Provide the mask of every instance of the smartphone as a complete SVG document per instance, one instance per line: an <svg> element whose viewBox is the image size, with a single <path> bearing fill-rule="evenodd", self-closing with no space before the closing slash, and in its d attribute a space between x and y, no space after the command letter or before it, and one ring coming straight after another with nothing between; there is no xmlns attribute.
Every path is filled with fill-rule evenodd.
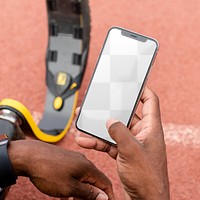
<svg viewBox="0 0 200 200"><path fill-rule="evenodd" d="M111 118L114 118L124 123L128 127L131 121L131 120L141 96L143 88L147 79L150 70L158 50L158 43L156 40L146 36L117 27L114 27L109 30L99 57L93 74L87 90L76 121L76 129L104 140L112 144L117 144L110 137L106 128L106 121Z"/></svg>

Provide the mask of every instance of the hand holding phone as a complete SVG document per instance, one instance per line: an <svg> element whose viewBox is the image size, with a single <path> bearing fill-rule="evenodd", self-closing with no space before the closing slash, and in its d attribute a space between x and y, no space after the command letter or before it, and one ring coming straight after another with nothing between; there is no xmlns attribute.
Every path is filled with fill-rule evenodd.
<svg viewBox="0 0 200 200"><path fill-rule="evenodd" d="M156 40L118 27L112 27L109 31L100 54L98 61L84 99L76 122L77 129L81 131L99 138L114 144L116 144L110 137L106 128L106 121L111 118L115 118L122 122L127 126L128 126L135 111L150 70L158 49L158 44Z"/></svg>
<svg viewBox="0 0 200 200"><path fill-rule="evenodd" d="M156 199L169 200L170 198L167 164L166 148L164 140L164 136L160 114L159 99L153 91L147 87L145 87L141 99L143 104L141 108L143 115L141 119L135 116L131 121L130 127L128 128L120 122L113 119L107 120L107 128L110 135L117 144L117 147L93 137L86 137L83 135L76 135L76 143L80 146L87 149L95 149L95 150L107 153L112 158L116 159L117 171L127 198L120 197L123 199Z"/></svg>

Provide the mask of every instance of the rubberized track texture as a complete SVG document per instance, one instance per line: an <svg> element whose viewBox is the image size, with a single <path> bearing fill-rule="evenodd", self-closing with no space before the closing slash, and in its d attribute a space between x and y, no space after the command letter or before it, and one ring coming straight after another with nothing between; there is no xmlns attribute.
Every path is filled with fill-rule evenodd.
<svg viewBox="0 0 200 200"><path fill-rule="evenodd" d="M160 0L149 1L107 0L90 0L92 22L91 43L87 69L80 92L79 105L82 100L84 92L90 79L98 55L108 29L112 26L120 26L156 38L160 44L160 50L153 69L149 79L148 84L159 96L167 146L169 174L171 189L171 200L187 200L189 199L198 200L200 196L200 170L199 166L200 154L200 82L199 78L200 52L199 34L200 30L200 20L199 16L200 10L200 5L198 0L170 0L166 1ZM41 0L30 1L22 0L15 1L11 0L1 1L0 24L1 29L0 36L0 53L1 57L0 62L0 98L10 97L20 101L26 105L32 112L35 118L39 120L41 118L44 106L45 92L45 55L47 40L47 21L45 1ZM98 166L102 171L106 173L113 182L115 193L118 200L123 200L122 192L117 175L110 166L115 166L114 162L107 155L93 151L89 151L78 148L73 141L75 130L73 125L68 134L58 145L68 149L73 149L82 152ZM17 185L12 188L7 199L14 200L55 199L46 196L37 191L28 180L24 178L20 178Z"/></svg>

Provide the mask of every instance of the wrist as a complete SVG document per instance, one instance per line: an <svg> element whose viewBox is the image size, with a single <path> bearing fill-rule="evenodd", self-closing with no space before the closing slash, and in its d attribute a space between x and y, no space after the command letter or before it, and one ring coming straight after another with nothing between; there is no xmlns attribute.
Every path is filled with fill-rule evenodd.
<svg viewBox="0 0 200 200"><path fill-rule="evenodd" d="M30 160L32 156L29 151L30 147L30 144L28 144L28 141L24 140L20 140L18 141L11 141L8 147L8 154L12 165L16 175L19 176L27 176L30 163Z"/></svg>
<svg viewBox="0 0 200 200"><path fill-rule="evenodd" d="M146 178L146 182L142 184L140 184L140 187L136 187L138 188L130 191L126 190L129 195L129 198L126 197L127 200L162 200L170 200L170 196L169 185L168 177L167 173L166 176L163 176L163 174L159 175L158 174L151 180L147 180Z"/></svg>
<svg viewBox="0 0 200 200"><path fill-rule="evenodd" d="M160 200L160 199L164 200L168 200L170 199L170 195L169 186L168 176L164 176L162 180L156 181L152 184L150 184L146 194L144 200Z"/></svg>

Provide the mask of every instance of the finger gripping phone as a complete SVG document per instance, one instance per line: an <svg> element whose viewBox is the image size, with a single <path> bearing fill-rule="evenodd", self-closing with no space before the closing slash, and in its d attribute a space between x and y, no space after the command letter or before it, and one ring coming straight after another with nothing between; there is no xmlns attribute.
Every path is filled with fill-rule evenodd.
<svg viewBox="0 0 200 200"><path fill-rule="evenodd" d="M110 137L106 128L106 121L111 118L114 118L122 122L128 126L140 99L141 94L157 52L158 50L158 42L154 39L118 27L114 27L109 30L99 57L95 69L85 96L78 116L76 122L77 129L81 131L89 134L114 144L115 143Z"/></svg>

